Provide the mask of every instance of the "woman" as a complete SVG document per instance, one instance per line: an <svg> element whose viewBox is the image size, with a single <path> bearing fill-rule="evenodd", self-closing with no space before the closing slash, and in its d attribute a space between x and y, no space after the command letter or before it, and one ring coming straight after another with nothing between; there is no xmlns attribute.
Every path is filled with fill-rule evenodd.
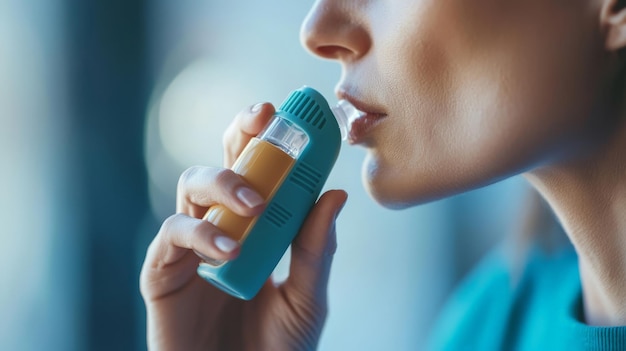
<svg viewBox="0 0 626 351"><path fill-rule="evenodd" d="M535 0L490 1L317 0L302 27L302 42L314 55L338 61L344 70L336 93L368 113L351 136L351 142L367 149L362 178L371 196L386 207L403 208L483 186L522 172L553 208L575 249L577 255L552 257L532 252L523 275L515 285L499 255L490 256L469 279L483 289L462 288L451 309L446 314L433 343L433 349L572 349L596 346L626 349L626 314L626 159L625 90L626 0L557 1ZM254 216L263 210L262 199L237 176L226 169L195 167L182 174L178 189L177 214L167 219L148 250L141 277L141 290L148 310L148 343L153 349L282 350L315 348L326 316L326 286L335 245L334 222L348 195L337 189L323 194L292 245L291 277L281 286L267 284L252 302L239 301L220 292L196 276L195 270L200 258L235 259L239 246L200 218L211 204L222 203L242 215ZM273 114L272 105L259 104L239 114L225 133L225 167L230 166L248 140L259 132Z"/></svg>

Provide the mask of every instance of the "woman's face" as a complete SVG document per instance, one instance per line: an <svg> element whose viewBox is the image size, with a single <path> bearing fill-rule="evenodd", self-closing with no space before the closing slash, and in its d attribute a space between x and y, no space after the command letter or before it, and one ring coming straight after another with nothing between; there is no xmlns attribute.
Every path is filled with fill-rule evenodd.
<svg viewBox="0 0 626 351"><path fill-rule="evenodd" d="M370 115L355 124L352 141L368 149L363 171L364 183L375 199L389 207L400 207L431 200L488 184L539 165L554 163L581 152L599 126L591 117L600 97L608 56L603 49L603 40L599 22L600 1L491 0L319 0L314 6L302 27L302 39L305 46L319 56L337 60L342 64L343 74L337 86L338 96L346 98Z"/></svg>

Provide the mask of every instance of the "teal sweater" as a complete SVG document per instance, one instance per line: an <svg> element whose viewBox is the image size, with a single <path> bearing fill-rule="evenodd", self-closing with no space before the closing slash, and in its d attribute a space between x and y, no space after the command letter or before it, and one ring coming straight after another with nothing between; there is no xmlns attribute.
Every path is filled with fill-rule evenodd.
<svg viewBox="0 0 626 351"><path fill-rule="evenodd" d="M592 327L584 323L580 282L576 254L572 248L551 254L535 247L530 253L524 269L515 278L503 251L495 251L483 260L470 276L465 279L444 310L432 336L430 350L548 350L552 351L561 350L573 351L580 350L626 350L626 327Z"/></svg>

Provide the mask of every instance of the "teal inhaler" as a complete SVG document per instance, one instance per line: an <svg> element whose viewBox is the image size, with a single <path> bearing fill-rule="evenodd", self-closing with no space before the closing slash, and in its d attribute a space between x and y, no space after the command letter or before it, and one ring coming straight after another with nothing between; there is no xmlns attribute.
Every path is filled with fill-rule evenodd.
<svg viewBox="0 0 626 351"><path fill-rule="evenodd" d="M232 170L241 175L266 201L266 209L259 216L250 218L240 217L221 205L212 206L204 217L241 244L240 254L236 259L229 261L208 260L201 262L197 270L200 276L222 290L239 298L248 300L254 297L269 277L297 233L310 210L316 201L339 153L342 137L345 138L349 115L359 112L343 100L337 107L331 109L324 97L312 88L304 87L292 92L278 109L271 121L259 135L251 140L233 166Z"/></svg>

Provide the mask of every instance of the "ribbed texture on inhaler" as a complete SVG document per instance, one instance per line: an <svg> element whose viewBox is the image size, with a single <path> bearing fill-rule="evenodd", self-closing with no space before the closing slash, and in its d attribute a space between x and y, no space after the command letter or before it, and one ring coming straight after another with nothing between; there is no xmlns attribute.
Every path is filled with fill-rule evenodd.
<svg viewBox="0 0 626 351"><path fill-rule="evenodd" d="M279 108L277 109L292 114L308 124L320 130L324 127L327 122L321 107L312 97L299 90L297 90L292 92Z"/></svg>

